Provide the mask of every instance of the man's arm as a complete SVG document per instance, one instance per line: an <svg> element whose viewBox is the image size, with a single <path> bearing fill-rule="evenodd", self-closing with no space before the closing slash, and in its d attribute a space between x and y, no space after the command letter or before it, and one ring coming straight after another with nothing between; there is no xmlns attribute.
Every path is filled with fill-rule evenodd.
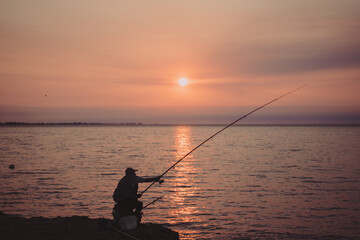
<svg viewBox="0 0 360 240"><path fill-rule="evenodd" d="M161 181L161 176L156 176L158 177L150 178L141 178L139 176L139 180L142 180L138 182L158 182L162 183L163 181L162 179ZM140 198L142 197L142 194L137 194L137 197Z"/></svg>
<svg viewBox="0 0 360 240"><path fill-rule="evenodd" d="M143 182L159 182L161 178L161 176L156 176L158 177L149 178L145 178L144 177Z"/></svg>

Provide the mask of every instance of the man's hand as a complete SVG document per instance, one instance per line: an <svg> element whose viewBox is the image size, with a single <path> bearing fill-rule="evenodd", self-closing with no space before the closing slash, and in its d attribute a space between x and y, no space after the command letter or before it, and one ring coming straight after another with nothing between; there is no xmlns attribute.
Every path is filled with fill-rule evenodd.
<svg viewBox="0 0 360 240"><path fill-rule="evenodd" d="M161 176L159 176L155 178L155 181L160 183L158 184L162 184L164 181L165 180L161 179Z"/></svg>
<svg viewBox="0 0 360 240"><path fill-rule="evenodd" d="M142 196L142 194L137 194L137 198L141 198Z"/></svg>

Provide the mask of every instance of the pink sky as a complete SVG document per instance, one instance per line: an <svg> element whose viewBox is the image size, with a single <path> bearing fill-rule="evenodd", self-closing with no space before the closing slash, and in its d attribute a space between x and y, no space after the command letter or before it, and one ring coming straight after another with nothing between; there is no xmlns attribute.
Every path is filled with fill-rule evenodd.
<svg viewBox="0 0 360 240"><path fill-rule="evenodd" d="M250 1L232 0L218 1L204 0L106 1L83 0L23 1L4 0L0 2L0 122L13 121L38 122L132 122L155 123L228 123L256 107L304 84L308 86L246 119L245 123L360 123L360 1L354 0L335 1L329 0L305 1ZM185 87L178 86L177 80L181 77L187 77L190 83Z"/></svg>

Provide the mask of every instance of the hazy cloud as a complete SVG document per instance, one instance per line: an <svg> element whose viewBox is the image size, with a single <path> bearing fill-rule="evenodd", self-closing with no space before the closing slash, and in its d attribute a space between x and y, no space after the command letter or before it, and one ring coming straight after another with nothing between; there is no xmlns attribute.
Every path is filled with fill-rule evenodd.
<svg viewBox="0 0 360 240"><path fill-rule="evenodd" d="M335 114L341 114L336 110L339 105L360 106L358 90L360 86L358 82L360 61L360 2L353 0L286 1L282 0L270 2L266 0L254 1L231 0L221 1L200 0L196 1L119 1L67 0L35 1L0 1L0 106L12 106L1 109L1 119L17 119L21 116L29 121L56 121L55 117L64 121L127 121L133 119L152 121L205 121L210 118L219 121L226 119L217 116L231 116L225 109L235 107L247 107L275 97L304 83L314 79L307 89L286 101L290 105L306 104L309 115L315 114L311 107L315 103L333 110ZM175 81L181 77L188 77L190 82L187 88L180 88ZM278 116L289 119L286 114L278 112ZM333 113L322 113L327 117Z"/></svg>

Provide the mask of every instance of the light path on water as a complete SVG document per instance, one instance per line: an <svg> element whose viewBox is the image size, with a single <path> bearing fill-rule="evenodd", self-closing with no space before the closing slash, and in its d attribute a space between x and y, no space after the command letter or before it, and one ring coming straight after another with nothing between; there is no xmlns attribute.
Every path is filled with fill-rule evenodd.
<svg viewBox="0 0 360 240"><path fill-rule="evenodd" d="M182 239L227 239L250 236L257 238L269 236L275 239L299 239L311 236L339 235L343 237L360 238L359 222L360 180L360 151L358 147L360 140L360 127L302 126L235 126L209 142L178 165L166 175L164 185L155 184L141 199L145 204L160 196L165 196L155 204L148 207L144 213L143 221L162 223L180 232ZM110 218L113 205L111 196L126 167L131 166L139 168L139 175L153 176L163 172L182 156L220 128L219 126L162 126L120 127L79 126L65 127L0 127L0 134L0 190L0 211L27 216L42 216L47 217L83 215L95 218L102 217ZM16 165L14 170L7 168L11 164ZM144 183L139 190L146 188Z"/></svg>

